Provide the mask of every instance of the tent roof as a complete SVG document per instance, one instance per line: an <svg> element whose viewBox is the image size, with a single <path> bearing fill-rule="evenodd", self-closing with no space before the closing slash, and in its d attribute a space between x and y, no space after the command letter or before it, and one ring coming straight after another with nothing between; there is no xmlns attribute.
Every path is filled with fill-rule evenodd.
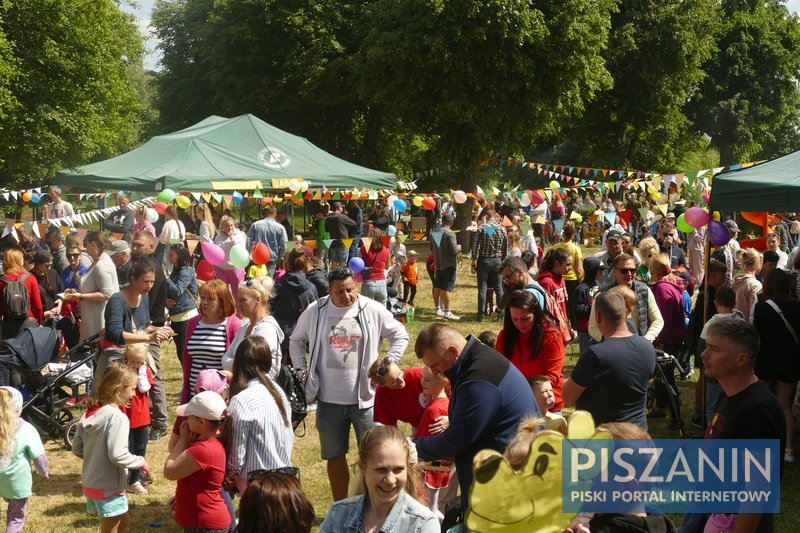
<svg viewBox="0 0 800 533"><path fill-rule="evenodd" d="M710 206L715 210L724 211L784 212L797 211L800 204L800 150L769 161L743 169L733 170L719 174L713 178Z"/></svg>
<svg viewBox="0 0 800 533"><path fill-rule="evenodd" d="M310 182L310 186L332 188L363 187L390 189L395 188L395 175L359 166L340 159L320 149L304 138L293 135L274 127L252 115L248 114L228 119L217 116L211 116L192 126L176 132L154 137L134 150L110 159L76 168L59 170L55 181L57 185L84 189L154 191L169 188L179 191L201 192L214 190L213 182L260 181L264 189L285 188L285 184L273 186L272 179L289 178L302 178ZM231 182L227 190L243 188Z"/></svg>

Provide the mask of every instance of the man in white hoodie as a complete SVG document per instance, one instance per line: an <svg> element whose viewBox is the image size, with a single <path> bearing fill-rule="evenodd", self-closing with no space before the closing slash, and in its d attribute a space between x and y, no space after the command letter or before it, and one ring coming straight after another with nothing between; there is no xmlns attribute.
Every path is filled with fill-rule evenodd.
<svg viewBox="0 0 800 533"><path fill-rule="evenodd" d="M346 267L329 272L330 295L311 304L300 316L290 339L290 353L293 366L303 373L308 403L316 399L318 404L316 417L321 447L321 458L327 461L327 468L334 501L346 499L349 482L349 472L346 457L349 447L351 424L355 429L358 443L365 432L374 426L373 415L375 389L370 382L367 371L378 358L382 340L387 338L389 345L386 356L395 361L399 361L408 345L409 337L406 330L382 304L358 295L353 272ZM310 356L310 361L306 362L306 351Z"/></svg>

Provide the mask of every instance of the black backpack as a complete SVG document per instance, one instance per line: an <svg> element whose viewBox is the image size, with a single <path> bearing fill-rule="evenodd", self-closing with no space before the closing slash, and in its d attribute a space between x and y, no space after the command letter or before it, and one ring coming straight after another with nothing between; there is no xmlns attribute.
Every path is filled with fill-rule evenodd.
<svg viewBox="0 0 800 533"><path fill-rule="evenodd" d="M307 403L304 386L302 382L297 376L292 366L288 363L284 363L281 368L276 381L286 394L290 405L292 426L295 431L308 415Z"/></svg>
<svg viewBox="0 0 800 533"><path fill-rule="evenodd" d="M29 314L29 305L28 290L24 283L25 279L31 274L25 273L17 280L12 280L5 276L0 276L0 280L6 283L6 285L3 296L3 306L5 311L4 315L6 319L18 320L27 318Z"/></svg>

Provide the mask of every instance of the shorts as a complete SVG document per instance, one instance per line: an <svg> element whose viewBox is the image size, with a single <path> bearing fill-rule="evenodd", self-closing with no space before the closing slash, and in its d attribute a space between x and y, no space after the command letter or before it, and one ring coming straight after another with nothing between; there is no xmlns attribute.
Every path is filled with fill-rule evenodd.
<svg viewBox="0 0 800 533"><path fill-rule="evenodd" d="M366 432L376 425L373 421L373 408L359 409L358 404L346 405L333 404L319 400L316 415L316 426L320 437L321 459L328 460L345 456L349 450L351 423L355 429L358 444Z"/></svg>
<svg viewBox="0 0 800 533"><path fill-rule="evenodd" d="M343 244L340 243L336 244L332 244L328 251L328 257L329 261L336 263L345 264L348 262L348 250Z"/></svg>
<svg viewBox="0 0 800 533"><path fill-rule="evenodd" d="M89 514L98 516L100 518L108 518L122 515L128 512L128 502L126 494L117 494L108 498L102 499L96 499L86 496L87 504L87 510Z"/></svg>
<svg viewBox="0 0 800 533"><path fill-rule="evenodd" d="M456 275L456 267L450 267L442 270L436 270L435 279L435 288L449 292L453 292L455 287Z"/></svg>

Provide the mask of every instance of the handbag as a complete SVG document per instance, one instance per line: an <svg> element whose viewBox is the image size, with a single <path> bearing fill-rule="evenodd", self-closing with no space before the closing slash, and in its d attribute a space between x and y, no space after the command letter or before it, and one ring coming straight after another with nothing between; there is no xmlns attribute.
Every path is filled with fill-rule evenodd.
<svg viewBox="0 0 800 533"><path fill-rule="evenodd" d="M288 399L291 410L291 418L293 430L296 430L299 425L303 423L308 414L308 410L304 385L295 372L294 368L288 363L284 363L281 368L276 380L277 384L282 388ZM302 436L305 436L305 426Z"/></svg>

